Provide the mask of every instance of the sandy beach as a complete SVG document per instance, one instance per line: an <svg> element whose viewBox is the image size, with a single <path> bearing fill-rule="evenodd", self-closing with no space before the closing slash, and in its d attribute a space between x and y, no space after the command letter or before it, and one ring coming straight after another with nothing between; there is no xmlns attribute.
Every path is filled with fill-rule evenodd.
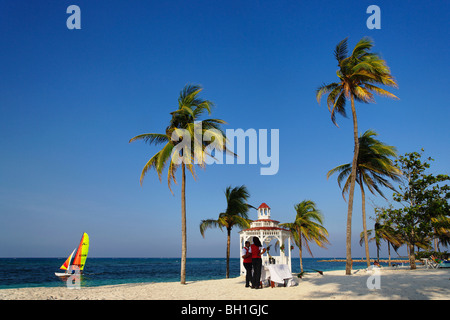
<svg viewBox="0 0 450 320"><path fill-rule="evenodd" d="M148 300L291 300L304 300L313 299L336 300L446 300L450 298L450 269L428 269L420 268L416 270L382 268L378 274L362 270L356 271L350 276L346 276L344 271L334 271L326 272L322 275L315 273L310 273L298 280L298 286L286 287L278 286L274 288L267 287L257 290L244 287L245 281L244 277L217 280L195 281L182 285L177 282L163 283L130 284L83 288L76 290L64 287L50 288L44 287L12 289L0 289L0 299L5 300ZM368 282L373 289L368 288ZM379 289L375 288L379 285Z"/></svg>

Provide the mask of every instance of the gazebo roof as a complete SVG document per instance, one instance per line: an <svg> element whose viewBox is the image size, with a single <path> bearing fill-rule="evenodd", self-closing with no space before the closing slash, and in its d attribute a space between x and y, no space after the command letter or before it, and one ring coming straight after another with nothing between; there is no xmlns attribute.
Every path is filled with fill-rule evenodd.
<svg viewBox="0 0 450 320"><path fill-rule="evenodd" d="M239 232L241 234L253 231L269 231L271 230L280 232L284 234L284 232L291 232L287 229L283 228L278 225L279 221L274 220L270 219L270 208L267 204L263 202L259 207L258 210L258 218L257 220L253 220L250 225L250 228L244 229ZM264 209L268 209L268 213L266 215L262 215L261 213ZM261 211L259 210L262 209Z"/></svg>
<svg viewBox="0 0 450 320"><path fill-rule="evenodd" d="M269 222L273 222L277 224L280 222L275 220L269 219L258 219L256 220L251 221L254 222L262 222L260 221Z"/></svg>
<svg viewBox="0 0 450 320"><path fill-rule="evenodd" d="M242 230L241 232L255 230L275 230L288 231L289 233L289 230L279 227L252 227L254 228L250 228Z"/></svg>
<svg viewBox="0 0 450 320"><path fill-rule="evenodd" d="M266 203L262 203L258 208L258 209L262 208L266 208L270 209L270 208Z"/></svg>

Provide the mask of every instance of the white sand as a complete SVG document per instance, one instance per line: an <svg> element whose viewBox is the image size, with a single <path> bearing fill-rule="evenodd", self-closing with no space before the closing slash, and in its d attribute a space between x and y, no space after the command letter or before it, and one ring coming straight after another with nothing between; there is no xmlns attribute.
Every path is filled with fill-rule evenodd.
<svg viewBox="0 0 450 320"><path fill-rule="evenodd" d="M50 288L42 287L36 288L4 289L0 290L0 300L45 300L52 299L75 300L100 300L105 299L109 300L152 299L175 300L276 300L330 299L343 300L347 299L368 300L394 300L398 299L429 300L450 299L450 269L424 269L410 270L406 269L390 270L384 267L379 274L380 288L370 290L367 286L367 280L374 274L361 270L347 277L343 271L336 271L324 272L323 276L316 273L307 274L303 279L298 279L298 285L293 287L283 287L267 288L256 290L244 287L245 282L244 277L218 280L195 281L182 285L177 282L165 283L133 284L82 288L78 290L70 290L65 287Z"/></svg>

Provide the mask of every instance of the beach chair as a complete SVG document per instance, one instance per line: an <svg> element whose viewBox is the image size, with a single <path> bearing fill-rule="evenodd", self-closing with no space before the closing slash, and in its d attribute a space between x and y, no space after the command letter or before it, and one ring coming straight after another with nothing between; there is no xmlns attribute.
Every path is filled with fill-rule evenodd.
<svg viewBox="0 0 450 320"><path fill-rule="evenodd" d="M431 259L424 258L419 259L422 260L423 264L425 265L426 269L432 268L430 261L429 260Z"/></svg>
<svg viewBox="0 0 450 320"><path fill-rule="evenodd" d="M432 268L436 269L440 267L440 263L443 261L437 259L436 257L432 256L430 256L430 264Z"/></svg>
<svg viewBox="0 0 450 320"><path fill-rule="evenodd" d="M438 268L450 268L450 261L446 260L440 260L432 256L431 257L433 262L435 266L433 267Z"/></svg>
<svg viewBox="0 0 450 320"><path fill-rule="evenodd" d="M420 260L423 260L427 269L434 269L438 268L438 263L437 263L431 258L424 258Z"/></svg>
<svg viewBox="0 0 450 320"><path fill-rule="evenodd" d="M423 260L425 262L426 266L427 269L431 268L432 269L442 268L446 268L450 267L450 261L443 260L439 260L433 256L429 257L431 258L425 259L420 259Z"/></svg>

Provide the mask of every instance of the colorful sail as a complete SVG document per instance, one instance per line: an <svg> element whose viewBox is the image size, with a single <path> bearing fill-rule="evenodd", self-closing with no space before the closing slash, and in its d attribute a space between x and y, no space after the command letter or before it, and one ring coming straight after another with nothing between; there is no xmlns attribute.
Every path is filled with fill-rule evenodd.
<svg viewBox="0 0 450 320"><path fill-rule="evenodd" d="M76 253L72 264L78 266L80 269L81 272L84 268L85 263L87 256L89 248L89 237L87 233L84 233L82 237Z"/></svg>
<svg viewBox="0 0 450 320"><path fill-rule="evenodd" d="M60 269L65 270L67 270L69 267L72 257L75 252L76 249L73 250L73 251L63 264L60 268Z"/></svg>

